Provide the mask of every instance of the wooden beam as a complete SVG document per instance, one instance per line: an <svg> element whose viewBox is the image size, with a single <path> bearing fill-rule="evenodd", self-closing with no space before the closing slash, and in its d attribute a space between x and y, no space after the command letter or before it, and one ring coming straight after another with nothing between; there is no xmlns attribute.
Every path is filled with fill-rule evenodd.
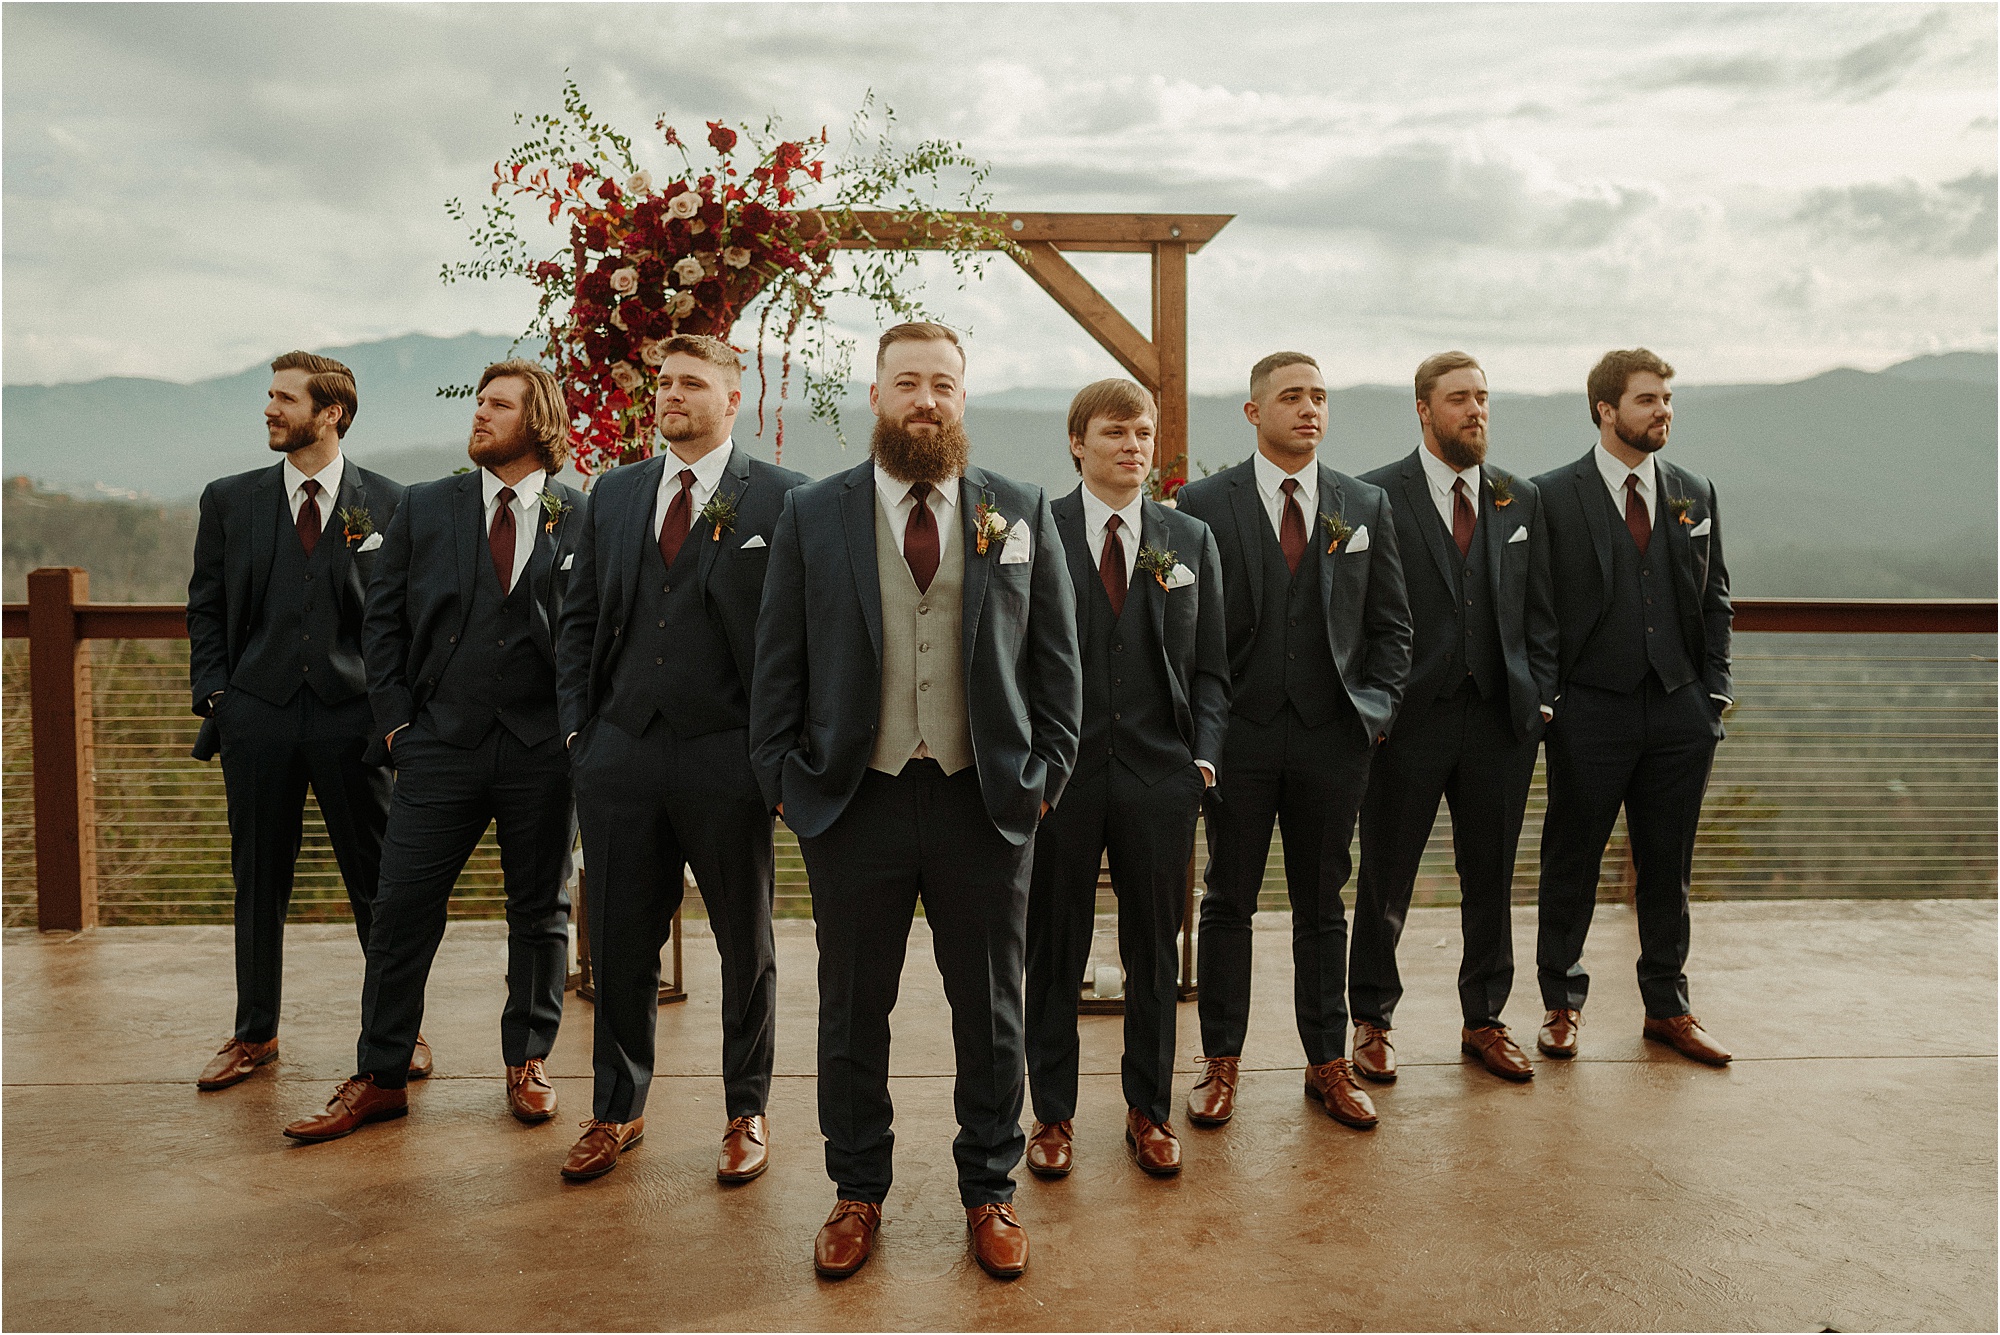
<svg viewBox="0 0 2000 1335"><path fill-rule="evenodd" d="M1159 242L1152 251L1152 344L1159 376L1154 389L1158 405L1156 468L1161 479L1189 476L1189 422L1187 324L1187 258L1190 247L1181 241Z"/></svg>
<svg viewBox="0 0 2000 1335"><path fill-rule="evenodd" d="M88 574L80 568L35 569L27 576L38 928L45 931L80 931L97 923L97 874L90 655L88 644L77 635L75 607L88 598Z"/></svg>
<svg viewBox="0 0 2000 1335"><path fill-rule="evenodd" d="M1062 249L1148 253L1157 243L1184 243L1190 252L1198 250L1232 220L1232 215L1073 213L947 213L940 216L983 223L1020 243L1045 242ZM837 248L857 249L880 245L914 248L935 248L937 243L911 224L909 214L889 211L855 211L856 228L835 239Z"/></svg>
<svg viewBox="0 0 2000 1335"><path fill-rule="evenodd" d="M1733 628L1736 632L1927 634L1941 633L1994 634L2000 627L1999 603L1991 599L1805 599L1733 598Z"/></svg>
<svg viewBox="0 0 2000 1335"><path fill-rule="evenodd" d="M1161 369L1154 348L1135 326L1047 241L1023 242L1026 258L1021 262L1028 275L1109 352L1122 366L1149 389L1157 391Z"/></svg>

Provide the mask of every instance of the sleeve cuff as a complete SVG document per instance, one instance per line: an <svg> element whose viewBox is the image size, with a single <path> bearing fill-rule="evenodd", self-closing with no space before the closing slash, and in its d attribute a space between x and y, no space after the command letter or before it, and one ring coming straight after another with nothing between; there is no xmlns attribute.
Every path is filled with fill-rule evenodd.
<svg viewBox="0 0 2000 1335"><path fill-rule="evenodd" d="M1206 760L1198 759L1194 762L1205 774L1209 783L1213 784L1216 777L1216 768L1212 763Z"/></svg>

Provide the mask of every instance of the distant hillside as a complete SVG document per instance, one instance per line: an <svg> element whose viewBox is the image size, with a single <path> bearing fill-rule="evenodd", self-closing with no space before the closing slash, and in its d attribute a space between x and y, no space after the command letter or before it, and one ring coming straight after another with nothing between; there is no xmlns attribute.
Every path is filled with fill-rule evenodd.
<svg viewBox="0 0 2000 1335"><path fill-rule="evenodd" d="M12 477L0 492L0 530L4 530L4 579L0 579L0 597L12 602L26 599L26 572L44 566L82 566L90 572L90 597L97 601L140 602L182 602L186 597L198 517L195 507L110 499L89 500L38 490L21 477Z"/></svg>

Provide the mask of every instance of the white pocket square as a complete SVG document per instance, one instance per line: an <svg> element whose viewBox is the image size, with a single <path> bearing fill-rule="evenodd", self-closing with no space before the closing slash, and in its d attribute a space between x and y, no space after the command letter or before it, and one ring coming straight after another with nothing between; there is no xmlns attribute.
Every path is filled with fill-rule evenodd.
<svg viewBox="0 0 2000 1335"><path fill-rule="evenodd" d="M748 550L764 548L768 546L764 537L760 535L753 535L740 545L739 550Z"/></svg>
<svg viewBox="0 0 2000 1335"><path fill-rule="evenodd" d="M1704 518L1690 530L1688 537L1698 537L1708 535L1711 530L1712 522L1710 518Z"/></svg>
<svg viewBox="0 0 2000 1335"><path fill-rule="evenodd" d="M572 569L574 561L574 553L566 555L559 568L562 571L566 572Z"/></svg>
<svg viewBox="0 0 2000 1335"><path fill-rule="evenodd" d="M1165 588L1170 591L1174 589L1190 586L1196 582L1196 577L1193 571L1184 563L1176 563L1170 572L1165 582Z"/></svg>
<svg viewBox="0 0 2000 1335"><path fill-rule="evenodd" d="M1507 544L1511 544L1528 540L1529 535L1527 526L1522 526L1513 533L1507 540Z"/></svg>
<svg viewBox="0 0 2000 1335"><path fill-rule="evenodd" d="M1357 527L1351 535L1346 545L1346 551L1353 553L1368 550L1371 540L1366 524Z"/></svg>
<svg viewBox="0 0 2000 1335"><path fill-rule="evenodd" d="M1026 520L1022 518L1017 520L1006 536L999 563L1003 565L1029 562L1031 558L1030 546L1031 542L1029 529Z"/></svg>
<svg viewBox="0 0 2000 1335"><path fill-rule="evenodd" d="M357 553L365 553L373 551L381 547L383 542L383 535L378 532L370 535L357 547Z"/></svg>

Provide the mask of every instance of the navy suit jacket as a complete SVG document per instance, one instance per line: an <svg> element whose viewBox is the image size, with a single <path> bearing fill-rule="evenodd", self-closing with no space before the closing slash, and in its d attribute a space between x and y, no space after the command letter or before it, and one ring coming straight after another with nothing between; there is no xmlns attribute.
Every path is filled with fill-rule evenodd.
<svg viewBox="0 0 2000 1335"><path fill-rule="evenodd" d="M282 463L215 480L203 490L186 613L189 634L192 711L205 719L191 754L198 760L212 759L220 750L220 734L208 703L215 692L226 690L258 624L279 538L289 521ZM377 533L390 524L405 492L402 484L360 467L351 457L344 460L342 479L322 541L334 541L332 586L341 629L332 655L337 674L352 675L357 694L367 686L361 651L361 631L367 587L378 552L359 552L368 535L347 539L339 512L366 512ZM366 763L381 763L379 754Z"/></svg>
<svg viewBox="0 0 2000 1335"><path fill-rule="evenodd" d="M1683 516L1670 507L1664 529L1673 574L1680 633L1689 660L1708 693L1732 699L1732 611L1717 500L1712 483L1655 455L1657 504L1672 507L1675 501L1687 501ZM1576 462L1536 477L1550 534L1559 639L1559 682L1565 686L1581 651L1611 602L1616 513L1592 450Z"/></svg>
<svg viewBox="0 0 2000 1335"><path fill-rule="evenodd" d="M651 520L668 455L614 468L596 479L574 539L575 559L560 607L556 650L559 729L565 739L582 730L604 698L623 643L622 632L638 590L642 555L657 541ZM737 511L734 526L719 533L697 520L686 541L700 543L697 569L704 605L720 627L747 699L753 678L756 621L773 530L787 493L807 480L805 475L756 460L735 445L714 496L731 498Z"/></svg>
<svg viewBox="0 0 2000 1335"><path fill-rule="evenodd" d="M1306 516L1309 532L1308 558L1321 561L1320 588L1330 649L1348 697L1366 729L1370 743L1390 731L1409 676L1413 633L1391 504L1383 489L1336 471L1319 463L1318 510L1370 534L1367 546L1356 552L1351 539L1330 553L1327 529L1316 516ZM1176 497L1180 510L1207 523L1214 531L1222 556L1232 683L1245 673L1259 628L1265 624L1263 540L1272 527L1255 476L1254 457L1209 477L1186 484ZM1269 609L1272 633L1282 633L1283 608Z"/></svg>
<svg viewBox="0 0 2000 1335"><path fill-rule="evenodd" d="M376 557L362 628L372 707L378 734L386 735L417 718L463 638L481 565L491 566L479 470L409 487ZM565 507L559 519L536 518L535 544L522 576L532 599L529 634L552 668L555 662L553 621L568 574L559 567L571 551L583 494L553 478L546 478L544 493L560 497Z"/></svg>
<svg viewBox="0 0 2000 1335"><path fill-rule="evenodd" d="M752 759L767 802L783 805L787 825L803 838L823 834L842 814L869 766L880 712L883 617L876 553L877 492L872 461L792 492L777 525L757 633L758 668L751 697ZM1044 490L969 466L960 482L958 559L963 559L962 655L970 733L986 812L1002 835L1018 846L1033 836L1043 802L1056 803L1076 760L1082 705L1081 667L1072 584ZM996 508L1009 527L1025 518L1032 536L1029 561L1002 565L1003 543L975 554L975 509L983 502Z"/></svg>
<svg viewBox="0 0 2000 1335"><path fill-rule="evenodd" d="M1228 650L1223 610L1223 583L1219 552L1212 531L1202 521L1148 499L1142 503L1140 544L1162 552L1171 552L1196 575L1195 583L1164 591L1155 577L1136 564L1127 598L1143 601L1153 648L1165 664L1180 741L1189 748L1191 759L1206 760L1219 770L1228 721L1230 689ZM1078 608L1079 638L1098 605L1091 589L1102 582L1086 538L1082 485L1052 503L1052 510L1067 557Z"/></svg>
<svg viewBox="0 0 2000 1335"><path fill-rule="evenodd" d="M1540 706L1555 704L1558 671L1556 618L1548 531L1536 485L1489 464L1484 465L1477 503L1482 541L1507 677L1509 715L1521 740L1539 737L1545 726ZM1465 674L1453 570L1461 565L1456 548L1432 501L1419 449L1404 459L1362 475L1361 480L1383 488L1390 495L1401 550L1412 553L1403 569L1414 632L1412 671L1401 709L1406 714L1456 687ZM1493 478L1503 478L1511 495L1505 506L1496 503Z"/></svg>

